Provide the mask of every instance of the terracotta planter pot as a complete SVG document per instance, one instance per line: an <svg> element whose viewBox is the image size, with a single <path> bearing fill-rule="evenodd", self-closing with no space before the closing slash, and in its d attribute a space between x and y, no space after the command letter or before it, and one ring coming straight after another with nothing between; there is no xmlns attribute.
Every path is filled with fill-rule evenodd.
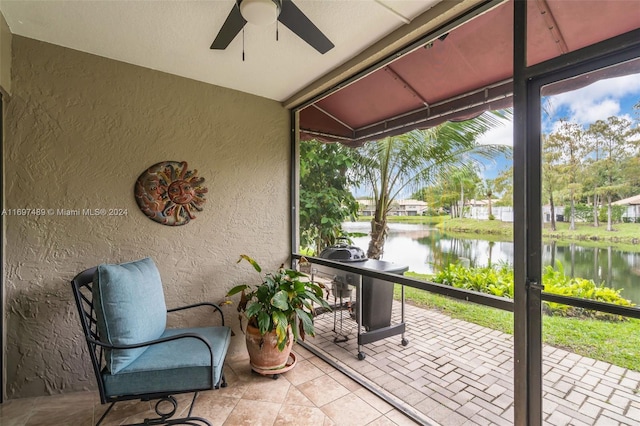
<svg viewBox="0 0 640 426"><path fill-rule="evenodd" d="M275 370L282 369L287 364L293 343L293 338L290 326L288 332L289 342L281 352L277 346L277 336L275 332L271 332L261 336L258 328L248 325L246 332L246 343L250 358L250 363L253 368L260 370Z"/></svg>

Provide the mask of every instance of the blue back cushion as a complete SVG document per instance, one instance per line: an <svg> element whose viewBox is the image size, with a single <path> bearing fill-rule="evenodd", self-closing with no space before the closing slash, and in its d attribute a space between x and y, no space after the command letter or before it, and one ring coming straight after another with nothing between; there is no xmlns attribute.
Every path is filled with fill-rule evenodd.
<svg viewBox="0 0 640 426"><path fill-rule="evenodd" d="M165 330L167 314L160 274L152 259L146 258L137 261L121 264L103 264L98 266L94 279L93 294L98 330L102 340L115 345L135 344L159 338ZM143 348L120 350L116 349L105 352L107 367L112 374L117 373L139 357L147 348Z"/></svg>

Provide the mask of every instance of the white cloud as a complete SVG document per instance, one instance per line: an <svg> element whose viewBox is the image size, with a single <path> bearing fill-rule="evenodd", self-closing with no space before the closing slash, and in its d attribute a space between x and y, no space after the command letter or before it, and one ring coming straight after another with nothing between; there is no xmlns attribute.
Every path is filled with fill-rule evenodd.
<svg viewBox="0 0 640 426"><path fill-rule="evenodd" d="M611 116L618 115L621 108L619 102L612 99L605 99L599 102L594 102L584 101L577 104L571 105L571 113L572 111L571 121L581 124L587 124L592 123L600 119L605 119Z"/></svg>
<svg viewBox="0 0 640 426"><path fill-rule="evenodd" d="M605 119L613 115L619 115L621 108L621 101L624 97L640 93L640 73L626 76L601 80L580 89L548 97L549 104L547 109L552 121L561 118L565 118L583 125L591 123L599 119Z"/></svg>
<svg viewBox="0 0 640 426"><path fill-rule="evenodd" d="M627 96L640 94L640 74L620 77L598 81L581 89L548 97L550 104L548 109L552 120L544 119L543 127L545 132L557 130L560 124L559 119L565 118L580 124L589 124L599 119L606 119L614 114L632 120L628 111L622 111L621 100ZM478 139L479 144L496 144L513 146L513 122L509 120L502 120L504 125L491 129ZM496 165L486 164L487 169L481 172L481 178L493 177L499 171L512 163L508 161L500 161Z"/></svg>
<svg viewBox="0 0 640 426"><path fill-rule="evenodd" d="M561 94L553 97L561 99L568 99L572 103L579 102L583 100L589 100L593 101L609 97L619 99L633 93L640 92L640 75L636 74L629 75L601 80L595 82L590 85L574 91Z"/></svg>
<svg viewBox="0 0 640 426"><path fill-rule="evenodd" d="M479 144L491 144L513 146L513 121L510 119L501 119L502 123L503 124L490 130L477 139ZM493 179L502 171L510 167L512 163L511 159L507 159L502 156L498 156L494 161L486 160L482 160L483 166L479 172L479 177L482 179Z"/></svg>
<svg viewBox="0 0 640 426"><path fill-rule="evenodd" d="M478 144L493 144L513 146L513 122L510 120L506 120L502 120L503 125L494 128L488 131L481 136L478 140Z"/></svg>
<svg viewBox="0 0 640 426"><path fill-rule="evenodd" d="M549 103L543 108L548 112L552 122L548 118L544 120L544 131L553 131L557 126L557 122L561 117L580 124L590 124L599 119L606 119L611 116L615 115L623 117L632 118L627 111L622 111L621 100L627 96L640 94L640 74L634 74L625 76L601 80L577 90L547 97ZM490 144L513 145L513 124L511 120L502 120L504 124L489 131L479 138L478 143L483 144Z"/></svg>

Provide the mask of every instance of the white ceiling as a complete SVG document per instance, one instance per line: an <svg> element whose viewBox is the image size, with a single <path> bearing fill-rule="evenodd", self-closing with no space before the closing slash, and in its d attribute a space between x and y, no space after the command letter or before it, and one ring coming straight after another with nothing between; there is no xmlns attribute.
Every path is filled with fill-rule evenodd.
<svg viewBox="0 0 640 426"><path fill-rule="evenodd" d="M283 25L279 24L279 41L275 41L275 24L262 28L249 24L245 26L245 61L242 60L242 34L238 35L224 51L210 50L209 47L233 6L235 0L145 0L141 1L121 0L48 0L42 1L20 0L0 0L0 9L8 24L12 33L93 54L281 101L286 99L332 69L348 60L381 38L405 24L391 9L410 21L442 0L295 0L293 1L336 46L323 56L299 38Z"/></svg>

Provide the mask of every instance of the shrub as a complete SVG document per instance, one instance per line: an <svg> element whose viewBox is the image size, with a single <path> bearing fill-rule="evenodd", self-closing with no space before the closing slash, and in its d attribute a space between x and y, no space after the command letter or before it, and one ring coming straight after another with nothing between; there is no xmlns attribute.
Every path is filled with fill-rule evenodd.
<svg viewBox="0 0 640 426"><path fill-rule="evenodd" d="M574 206L575 220L585 222L593 222L593 207L589 205L580 203L576 203ZM571 211L570 206L566 205L564 209L564 217L570 220Z"/></svg>
<svg viewBox="0 0 640 426"><path fill-rule="evenodd" d="M514 281L512 268L506 264L500 264L495 267L487 266L471 268L467 268L459 264L452 263L448 265L435 275L434 282L460 288L512 299L514 292ZM617 290L600 285L596 285L595 281L582 278L572 278L565 275L563 265L558 261L555 268L549 265L544 269L543 282L546 292L565 296L581 298L624 306L634 306L631 302L621 296L621 290ZM617 321L624 320L624 317L596 311L550 302L543 302L543 309L546 314Z"/></svg>
<svg viewBox="0 0 640 426"><path fill-rule="evenodd" d="M501 297L513 298L513 272L507 264L501 264L496 270L492 267L488 266L472 268L467 268L459 264L449 264L434 277L434 282L452 286L458 288L476 291Z"/></svg>
<svg viewBox="0 0 640 426"><path fill-rule="evenodd" d="M623 306L633 306L632 302L621 297L621 290L616 290L602 285L598 285L592 280L588 280L583 278L569 277L565 275L562 263L557 262L555 270L552 266L545 267L543 278L543 282L546 292L561 295L586 299ZM557 315L574 317L593 318L613 321L625 319L622 317L598 311L588 310L583 308L548 302L543 302L544 311L551 315Z"/></svg>
<svg viewBox="0 0 640 426"><path fill-rule="evenodd" d="M612 223L618 223L622 222L622 215L627 211L627 206L612 205L611 208L612 219ZM601 206L599 210L598 217L601 222L607 222L608 208L606 204Z"/></svg>

